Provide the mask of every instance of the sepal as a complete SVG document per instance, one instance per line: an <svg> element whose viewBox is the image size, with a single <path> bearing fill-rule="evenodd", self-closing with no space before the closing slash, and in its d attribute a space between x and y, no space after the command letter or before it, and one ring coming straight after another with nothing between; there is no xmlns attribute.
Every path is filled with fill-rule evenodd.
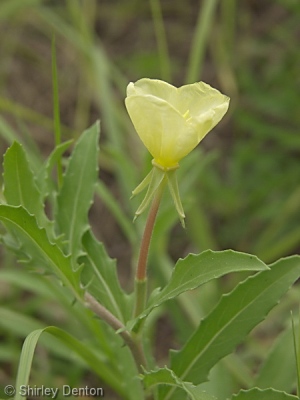
<svg viewBox="0 0 300 400"><path fill-rule="evenodd" d="M132 198L144 190L150 183L152 179L153 172L153 168L148 175L147 173L147 175L139 185L132 191L132 195L131 198Z"/></svg>
<svg viewBox="0 0 300 400"><path fill-rule="evenodd" d="M137 187L132 193L134 196L139 193L148 186L146 194L142 202L139 207L135 213L134 221L147 207L159 189L159 188L163 188L165 181L165 172L159 168L153 167L151 171L141 183Z"/></svg>
<svg viewBox="0 0 300 400"><path fill-rule="evenodd" d="M185 216L183 208L180 197L176 172L176 169L172 169L174 170L167 171L166 174L168 181L168 185L173 201L181 222L183 228L185 227L185 223L184 220Z"/></svg>
<svg viewBox="0 0 300 400"><path fill-rule="evenodd" d="M167 182L169 189L170 193L174 202L175 207L180 219L182 226L185 227L184 220L185 216L183 208L180 197L176 172L176 170L178 167L170 169L164 169L162 168L154 162L152 162L153 166L152 170L150 172L144 179L132 192L132 198L148 187L146 194L142 202L139 207L135 213L134 221L148 206L154 197L159 191L163 191L165 185Z"/></svg>

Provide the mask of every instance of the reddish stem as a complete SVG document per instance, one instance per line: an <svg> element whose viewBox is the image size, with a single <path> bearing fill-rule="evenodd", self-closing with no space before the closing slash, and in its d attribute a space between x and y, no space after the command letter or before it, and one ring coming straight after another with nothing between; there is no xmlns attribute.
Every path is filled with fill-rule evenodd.
<svg viewBox="0 0 300 400"><path fill-rule="evenodd" d="M154 197L153 202L150 209L145 228L142 240L139 257L137 269L136 274L136 281L145 281L147 278L146 274L149 249L150 244L154 226L157 214L159 207L162 194L162 191L158 191L160 192Z"/></svg>

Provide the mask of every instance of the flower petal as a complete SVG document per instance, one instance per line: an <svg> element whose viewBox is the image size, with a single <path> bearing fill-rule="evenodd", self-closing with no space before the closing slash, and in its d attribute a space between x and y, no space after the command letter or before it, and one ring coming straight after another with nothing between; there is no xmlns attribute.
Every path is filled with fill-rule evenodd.
<svg viewBox="0 0 300 400"><path fill-rule="evenodd" d="M127 88L127 96L136 95L151 95L159 98L168 102L172 104L173 103L173 99L177 98L178 94L177 92L177 88L170 84L166 82L160 80L154 79L143 78L134 83L130 83Z"/></svg>
<svg viewBox="0 0 300 400"><path fill-rule="evenodd" d="M178 112L167 102L159 98L149 95L139 96L141 95L133 95L125 99L126 106L131 119L138 134L144 144L154 158L156 162L165 168L171 168L177 165L179 160L174 156L180 138L184 136L188 125L184 117Z"/></svg>
<svg viewBox="0 0 300 400"><path fill-rule="evenodd" d="M127 88L127 97L125 101L128 112L138 134L145 145L154 158L156 164L168 169L178 165L178 161L188 154L223 117L229 107L229 98L207 84L203 82L187 85L177 88L163 81L145 78L134 83L130 83Z"/></svg>

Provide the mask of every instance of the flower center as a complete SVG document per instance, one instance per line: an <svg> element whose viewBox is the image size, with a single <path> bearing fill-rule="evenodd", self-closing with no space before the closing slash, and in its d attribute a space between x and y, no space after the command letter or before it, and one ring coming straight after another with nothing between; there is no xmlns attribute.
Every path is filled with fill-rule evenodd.
<svg viewBox="0 0 300 400"><path fill-rule="evenodd" d="M152 161L152 165L160 169L161 170L165 171L169 171L174 170L179 168L179 164L177 162L177 164L172 166L166 167L162 165L154 159Z"/></svg>

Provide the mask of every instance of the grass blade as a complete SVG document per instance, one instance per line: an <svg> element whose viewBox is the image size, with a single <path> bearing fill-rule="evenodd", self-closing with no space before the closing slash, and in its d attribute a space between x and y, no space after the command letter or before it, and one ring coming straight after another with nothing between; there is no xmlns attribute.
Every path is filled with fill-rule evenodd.
<svg viewBox="0 0 300 400"><path fill-rule="evenodd" d="M161 74L161 78L166 81L171 82L172 79L171 74L171 70L170 59L169 55L165 29L164 24L161 7L160 0L150 0L150 4L152 13L152 17L154 24L154 26L160 61Z"/></svg>
<svg viewBox="0 0 300 400"><path fill-rule="evenodd" d="M193 83L199 80L199 78L201 75L202 66L202 62L207 43L209 32L213 24L212 23L214 13L218 0L205 0L201 2L202 6L199 11L197 23L189 58L188 69L185 81L187 83Z"/></svg>
<svg viewBox="0 0 300 400"><path fill-rule="evenodd" d="M53 34L52 41L52 73L53 95L53 103L54 123L55 145L57 148L61 143L61 133L60 112L59 99L58 78L57 73L56 52L55 41L55 37ZM58 186L60 187L62 183L62 167L61 158L58 158L57 163L57 170Z"/></svg>
<svg viewBox="0 0 300 400"><path fill-rule="evenodd" d="M263 389L272 387L274 389L291 393L295 386L297 371L296 370L296 362L297 358L295 355L295 349L293 346L293 337L294 327L290 327L281 334L275 342L265 360L258 373L253 385Z"/></svg>
<svg viewBox="0 0 300 400"><path fill-rule="evenodd" d="M91 369L97 373L100 377L110 385L118 392L122 395L124 395L120 377L117 376L115 371L112 371L102 360L97 357L95 352L90 349L88 345L84 344L66 332L58 328L50 326L46 328L33 331L27 337L23 345L18 371L16 383L16 388L19 388L23 385L28 385L30 373L35 350L40 337L43 333L47 333L60 341L70 350L74 352L89 365ZM17 389L16 393L15 400L23 400L24 396Z"/></svg>

